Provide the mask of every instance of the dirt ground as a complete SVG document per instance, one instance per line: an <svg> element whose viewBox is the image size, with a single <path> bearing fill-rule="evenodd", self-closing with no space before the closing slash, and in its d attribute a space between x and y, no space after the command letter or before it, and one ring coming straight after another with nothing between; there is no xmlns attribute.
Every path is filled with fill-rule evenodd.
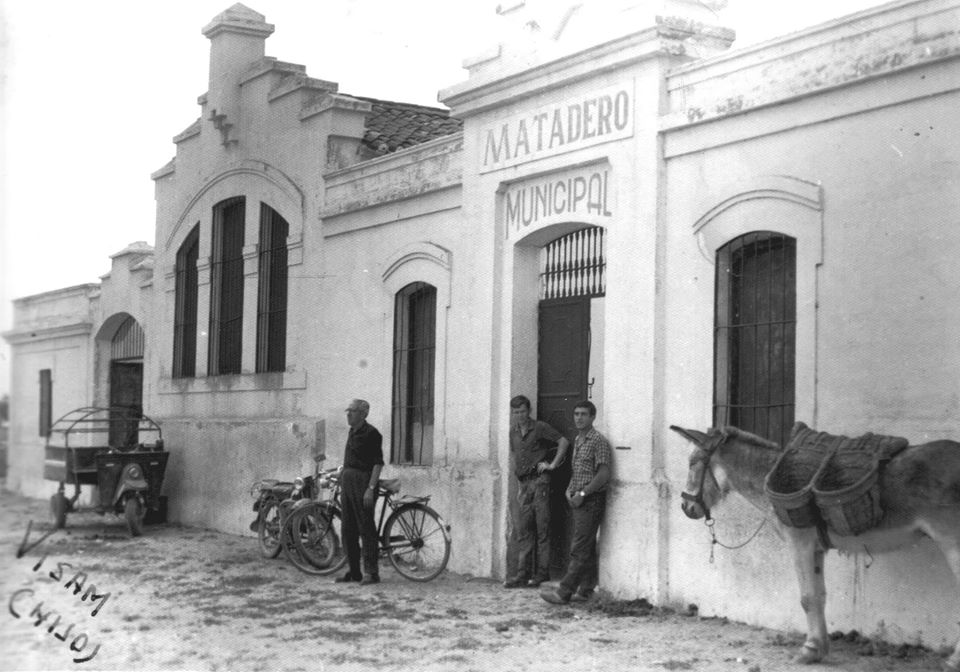
<svg viewBox="0 0 960 672"><path fill-rule="evenodd" d="M942 656L912 647L889 647L853 636L836 640L827 663L803 668L790 662L803 638L799 635L652 608L645 601L619 602L600 598L587 605L555 606L542 601L535 590L505 590L496 581L448 573L427 584L411 583L384 566L381 585L334 584L331 578L303 575L287 561L260 559L255 539L174 525L148 526L144 537L131 540L121 519L89 513L70 514L65 530L55 532L18 559L28 521L33 520L28 546L52 529L48 502L0 493L0 552L4 560L0 589L8 607L0 618L0 670L298 670L485 671L684 670L756 672L774 670L852 670L938 670ZM30 613L47 615L40 626Z"/></svg>

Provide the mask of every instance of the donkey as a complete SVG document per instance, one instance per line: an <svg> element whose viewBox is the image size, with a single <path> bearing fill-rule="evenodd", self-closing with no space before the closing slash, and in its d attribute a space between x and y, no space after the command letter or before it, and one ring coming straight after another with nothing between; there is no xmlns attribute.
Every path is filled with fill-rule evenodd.
<svg viewBox="0 0 960 672"><path fill-rule="evenodd" d="M867 550L871 553L891 551L915 543L919 538L928 537L938 544L956 578L960 583L960 442L941 440L907 447L886 464L880 477L880 500L884 514L878 526L856 536L840 536L827 529L790 527L780 524L764 491L764 481L782 451L778 444L731 426L711 429L707 433L670 426L694 444L682 506L684 513L691 519L710 518L710 510L731 490L735 490L775 521L791 544L800 587L801 605L806 614L807 632L797 663L818 663L829 651L829 642L824 611L826 596L823 555L831 547L850 553ZM960 640L943 666L948 672L960 672L960 644Z"/></svg>

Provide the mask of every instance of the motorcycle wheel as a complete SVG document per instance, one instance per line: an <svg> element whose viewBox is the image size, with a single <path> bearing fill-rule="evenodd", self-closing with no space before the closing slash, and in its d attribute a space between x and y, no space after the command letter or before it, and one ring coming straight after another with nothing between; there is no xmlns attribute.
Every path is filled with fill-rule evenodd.
<svg viewBox="0 0 960 672"><path fill-rule="evenodd" d="M62 492L56 492L51 498L51 512L56 529L63 529L65 526L68 507L68 500Z"/></svg>
<svg viewBox="0 0 960 672"><path fill-rule="evenodd" d="M143 535L144 513L143 507L141 504L139 498L135 496L127 497L124 507L125 520L129 531L132 537L137 537Z"/></svg>
<svg viewBox="0 0 960 672"><path fill-rule="evenodd" d="M258 521L258 544L260 553L264 558L271 559L275 558L281 553L280 532L281 523L280 518L280 510L276 500L270 499L262 502L260 507Z"/></svg>
<svg viewBox="0 0 960 672"><path fill-rule="evenodd" d="M346 564L347 558L341 541L340 528L341 519L339 510L314 504L302 508L293 513L286 521L282 535L282 544L287 556L294 565L303 572L315 575L329 575L338 571Z"/></svg>

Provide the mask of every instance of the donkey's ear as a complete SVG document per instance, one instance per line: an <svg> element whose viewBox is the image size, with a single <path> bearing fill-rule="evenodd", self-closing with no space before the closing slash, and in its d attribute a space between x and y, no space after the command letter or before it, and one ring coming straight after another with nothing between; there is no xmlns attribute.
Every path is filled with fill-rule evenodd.
<svg viewBox="0 0 960 672"><path fill-rule="evenodd" d="M670 429L680 434L693 443L700 446L704 445L708 437L705 433L695 430L687 429L677 426L671 425Z"/></svg>

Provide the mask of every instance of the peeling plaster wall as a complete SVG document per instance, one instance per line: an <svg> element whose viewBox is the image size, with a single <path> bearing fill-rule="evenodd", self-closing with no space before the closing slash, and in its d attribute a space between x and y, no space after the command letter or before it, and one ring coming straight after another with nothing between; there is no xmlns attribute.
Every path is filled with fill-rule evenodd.
<svg viewBox="0 0 960 672"><path fill-rule="evenodd" d="M714 268L702 252L695 225L711 210L777 175L816 185L816 206L781 192L759 190L715 219L717 244L748 229L798 232L798 273L814 277L806 286L798 279L798 331L809 330L802 346L810 356L797 359L798 376L813 381L810 396L798 390L797 419L838 434L857 435L867 431L905 436L913 443L956 436L960 420L960 343L953 336L960 327L960 279L948 269L960 252L960 60L955 58L958 8L919 2L921 17L900 21L908 2L829 31L830 45L809 44L801 57L779 58L779 45L675 76L674 115L666 120L666 264L664 268L666 368L663 403L667 423L703 429L711 424ZM828 629L855 630L893 640L938 646L952 641L959 609L954 580L939 550L927 540L892 554L830 555L826 566ZM720 614L752 623L800 629L804 623L790 553L769 525L743 550L716 549L716 562L709 563L709 537L700 522L687 521L675 503L670 509L671 599L679 604L698 603L702 614ZM674 122L694 105L706 111L707 86L686 84L697 79L709 81L711 90L744 91L748 80L775 105L744 105L731 116L717 110L689 125ZM731 545L751 537L762 517L738 497L714 510L718 538ZM669 478L679 490L685 481L689 446L662 426L658 430L670 446ZM754 66L718 75L719 66L763 60L763 74ZM893 66L893 54L908 47L910 68ZM857 62L886 63L884 77L863 69ZM836 85L813 91L833 67ZM868 24L876 29L869 37L859 31ZM839 67L845 54L849 69Z"/></svg>

